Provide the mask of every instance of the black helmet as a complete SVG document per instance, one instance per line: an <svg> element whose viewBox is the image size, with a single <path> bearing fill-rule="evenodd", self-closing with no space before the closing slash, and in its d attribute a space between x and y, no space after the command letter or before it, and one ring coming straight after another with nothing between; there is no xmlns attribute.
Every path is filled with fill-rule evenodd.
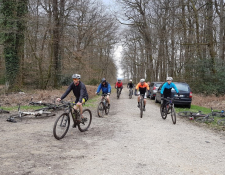
<svg viewBox="0 0 225 175"><path fill-rule="evenodd" d="M102 78L102 83L107 81L106 80L105 78Z"/></svg>

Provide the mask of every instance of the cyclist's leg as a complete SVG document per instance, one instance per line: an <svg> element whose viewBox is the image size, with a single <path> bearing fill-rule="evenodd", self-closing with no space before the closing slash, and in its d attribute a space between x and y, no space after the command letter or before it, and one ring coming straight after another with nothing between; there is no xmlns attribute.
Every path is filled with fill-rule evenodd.
<svg viewBox="0 0 225 175"><path fill-rule="evenodd" d="M137 98L138 102L138 106L136 107L140 107L140 96L139 94Z"/></svg>
<svg viewBox="0 0 225 175"><path fill-rule="evenodd" d="M107 99L106 97L108 104L109 109L110 107L110 100L109 96L111 95L107 95Z"/></svg>

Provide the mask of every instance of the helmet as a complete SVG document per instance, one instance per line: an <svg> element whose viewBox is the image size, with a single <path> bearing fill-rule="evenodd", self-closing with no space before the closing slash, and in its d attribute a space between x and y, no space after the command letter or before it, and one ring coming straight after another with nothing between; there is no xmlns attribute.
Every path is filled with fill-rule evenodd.
<svg viewBox="0 0 225 175"><path fill-rule="evenodd" d="M132 82L132 79L128 80Z"/></svg>
<svg viewBox="0 0 225 175"><path fill-rule="evenodd" d="M74 79L76 78L79 79L82 77L78 74L73 74L72 77Z"/></svg>
<svg viewBox="0 0 225 175"><path fill-rule="evenodd" d="M106 80L105 78L102 78L101 82L102 80L102 83L107 81Z"/></svg>
<svg viewBox="0 0 225 175"><path fill-rule="evenodd" d="M140 79L140 82L145 82L145 79Z"/></svg>
<svg viewBox="0 0 225 175"><path fill-rule="evenodd" d="M172 77L168 77L167 76L166 81L172 81L174 79Z"/></svg>

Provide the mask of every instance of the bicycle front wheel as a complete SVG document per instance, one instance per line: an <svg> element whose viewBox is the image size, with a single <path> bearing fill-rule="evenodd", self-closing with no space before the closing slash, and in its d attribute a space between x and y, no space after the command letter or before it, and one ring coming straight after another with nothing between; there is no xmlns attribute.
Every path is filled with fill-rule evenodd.
<svg viewBox="0 0 225 175"><path fill-rule="evenodd" d="M131 100L132 96L132 91L130 89L129 93L129 97Z"/></svg>
<svg viewBox="0 0 225 175"><path fill-rule="evenodd" d="M198 118L194 121L201 123L209 123L214 121L214 119L210 117L200 117Z"/></svg>
<svg viewBox="0 0 225 175"><path fill-rule="evenodd" d="M144 117L143 116L143 108L144 104L143 106L143 100L141 100L140 105L140 118Z"/></svg>
<svg viewBox="0 0 225 175"><path fill-rule="evenodd" d="M92 114L90 110L88 109L84 109L83 112L83 114L82 114L84 118L82 120L78 125L78 129L82 132L87 131L90 126L92 119Z"/></svg>
<svg viewBox="0 0 225 175"><path fill-rule="evenodd" d="M171 109L171 116L173 124L176 124L176 114L173 106Z"/></svg>
<svg viewBox="0 0 225 175"><path fill-rule="evenodd" d="M102 103L101 101L98 106L97 111L99 117L103 117L104 115L105 110L104 105L103 101Z"/></svg>
<svg viewBox="0 0 225 175"><path fill-rule="evenodd" d="M64 113L58 117L54 124L53 130L53 134L56 139L59 140L63 138L66 134L68 131L70 124L70 118L68 113Z"/></svg>
<svg viewBox="0 0 225 175"><path fill-rule="evenodd" d="M164 108L162 104L161 103L160 109L161 117L164 119L168 118L167 117L167 112L165 106Z"/></svg>

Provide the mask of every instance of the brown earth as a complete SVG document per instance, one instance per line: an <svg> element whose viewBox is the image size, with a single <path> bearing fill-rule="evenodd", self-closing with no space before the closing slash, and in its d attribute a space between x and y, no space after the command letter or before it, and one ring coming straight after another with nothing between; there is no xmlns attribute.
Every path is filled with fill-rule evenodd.
<svg viewBox="0 0 225 175"><path fill-rule="evenodd" d="M9 94L8 95L4 94L4 90L2 85L0 88L0 105L5 106L17 106L19 102L22 105L27 105L30 101L33 96L33 101L53 102L56 98L61 96L65 91L67 87L65 86L63 87L59 90L30 90L26 92L22 92ZM209 96L205 96L200 94L193 94L193 99L192 104L209 108L211 107L214 109L220 110L224 110L225 102L225 96L221 96L217 97L214 95ZM92 98L95 94L97 87L95 86L86 85L89 96L89 98ZM70 93L67 98L68 99L74 100L74 98L73 93Z"/></svg>

